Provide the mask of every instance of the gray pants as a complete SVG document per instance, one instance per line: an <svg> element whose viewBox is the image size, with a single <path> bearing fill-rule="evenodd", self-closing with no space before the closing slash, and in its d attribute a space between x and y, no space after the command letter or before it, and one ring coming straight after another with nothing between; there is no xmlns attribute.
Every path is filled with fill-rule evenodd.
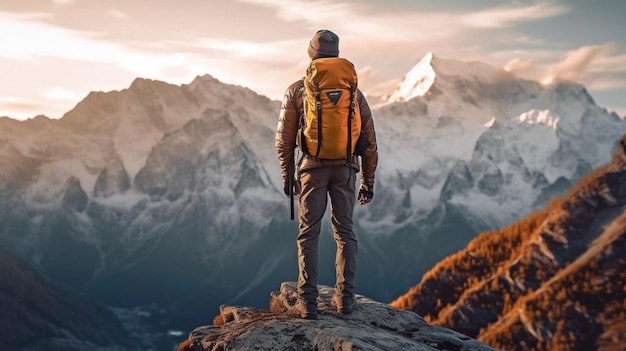
<svg viewBox="0 0 626 351"><path fill-rule="evenodd" d="M336 269L336 294L343 297L353 297L356 289L355 282L357 251L357 240L353 230L353 212L355 204L355 187L356 177L355 170L349 167L340 166L310 169L300 173L301 193L299 199L299 234L297 238L299 271L298 286L300 297L308 303L315 303L318 295L317 285L318 275L318 246L322 219L326 210L328 194L331 201L331 221L333 233L337 246L335 265Z"/></svg>

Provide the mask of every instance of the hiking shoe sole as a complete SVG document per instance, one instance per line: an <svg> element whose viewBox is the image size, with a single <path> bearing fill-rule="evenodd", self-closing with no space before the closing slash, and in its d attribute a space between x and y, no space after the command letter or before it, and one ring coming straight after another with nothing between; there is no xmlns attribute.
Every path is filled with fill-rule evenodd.
<svg viewBox="0 0 626 351"><path fill-rule="evenodd" d="M310 320L318 320L318 316L317 313L305 313L303 317L303 319Z"/></svg>

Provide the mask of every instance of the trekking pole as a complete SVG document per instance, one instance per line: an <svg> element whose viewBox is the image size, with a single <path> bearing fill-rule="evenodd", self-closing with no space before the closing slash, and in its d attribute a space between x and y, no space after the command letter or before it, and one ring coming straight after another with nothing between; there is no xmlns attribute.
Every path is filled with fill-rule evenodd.
<svg viewBox="0 0 626 351"><path fill-rule="evenodd" d="M290 196L290 220L294 220L295 216L294 203L294 171L295 165L294 156L292 156L292 157L289 164L289 177L288 184Z"/></svg>

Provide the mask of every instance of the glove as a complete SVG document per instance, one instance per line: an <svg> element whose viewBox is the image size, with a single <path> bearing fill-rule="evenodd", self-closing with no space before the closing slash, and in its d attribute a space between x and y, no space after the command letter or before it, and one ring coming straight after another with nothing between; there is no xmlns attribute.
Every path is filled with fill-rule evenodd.
<svg viewBox="0 0 626 351"><path fill-rule="evenodd" d="M294 179L293 183L293 187L294 195L299 195L300 193L300 185L298 181ZM291 193L290 192L288 181L283 181L283 189L285 196L290 197Z"/></svg>
<svg viewBox="0 0 626 351"><path fill-rule="evenodd" d="M285 196L290 197L291 192L290 194L289 184L287 182L283 182L283 188Z"/></svg>
<svg viewBox="0 0 626 351"><path fill-rule="evenodd" d="M364 205L372 201L373 195L373 187L369 187L369 186L365 184L361 184L360 187L358 194L358 200L361 205Z"/></svg>

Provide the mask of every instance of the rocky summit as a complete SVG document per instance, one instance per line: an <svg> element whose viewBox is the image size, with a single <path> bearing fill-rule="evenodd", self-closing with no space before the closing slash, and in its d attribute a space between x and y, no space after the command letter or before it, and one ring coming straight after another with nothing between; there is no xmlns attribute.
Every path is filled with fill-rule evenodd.
<svg viewBox="0 0 626 351"><path fill-rule="evenodd" d="M348 315L340 315L330 303L335 289L320 284L318 302L319 320L305 320L300 317L301 307L298 303L297 287L295 282L283 282L279 291L271 292L270 311L249 307L221 305L220 314L213 320L213 325L198 327L190 333L188 339L179 345L178 351L249 350L411 350L419 351L448 350L496 350L469 337L446 328L429 324L416 313L395 308L357 294L357 304L353 313Z"/></svg>

